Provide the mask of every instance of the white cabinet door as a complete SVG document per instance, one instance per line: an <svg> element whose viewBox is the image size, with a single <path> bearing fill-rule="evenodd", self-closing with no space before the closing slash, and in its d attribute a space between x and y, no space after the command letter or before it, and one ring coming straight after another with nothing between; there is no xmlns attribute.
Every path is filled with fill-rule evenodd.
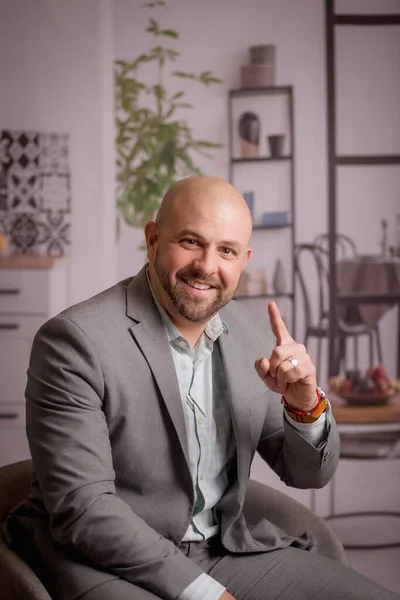
<svg viewBox="0 0 400 600"><path fill-rule="evenodd" d="M30 454L28 442L26 435L25 424L25 406L13 404L0 404L0 466L23 460L30 458Z"/></svg>
<svg viewBox="0 0 400 600"><path fill-rule="evenodd" d="M1 357L0 366L0 408L2 403L16 403L20 404L24 402L24 395L26 383L26 373L28 368L31 345L31 340L27 339L8 340L0 338L0 353Z"/></svg>
<svg viewBox="0 0 400 600"><path fill-rule="evenodd" d="M33 317L22 317L18 315L10 315L8 316L0 315L0 403L24 403L25 399L24 395L31 348L34 336L39 328L43 323L43 318Z"/></svg>
<svg viewBox="0 0 400 600"><path fill-rule="evenodd" d="M47 270L10 269L0 269L0 312L26 314L41 314L45 315L49 313L49 274Z"/></svg>

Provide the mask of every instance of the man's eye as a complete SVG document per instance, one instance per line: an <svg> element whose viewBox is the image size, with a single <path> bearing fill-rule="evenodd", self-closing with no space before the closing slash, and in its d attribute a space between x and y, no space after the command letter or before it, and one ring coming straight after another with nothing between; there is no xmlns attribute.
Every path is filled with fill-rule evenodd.
<svg viewBox="0 0 400 600"><path fill-rule="evenodd" d="M234 250L228 247L224 247L223 249L222 247L222 253L226 255L231 255L235 254Z"/></svg>
<svg viewBox="0 0 400 600"><path fill-rule="evenodd" d="M197 245L198 242L196 240L189 238L184 238L186 239L181 240L185 243L189 245Z"/></svg>

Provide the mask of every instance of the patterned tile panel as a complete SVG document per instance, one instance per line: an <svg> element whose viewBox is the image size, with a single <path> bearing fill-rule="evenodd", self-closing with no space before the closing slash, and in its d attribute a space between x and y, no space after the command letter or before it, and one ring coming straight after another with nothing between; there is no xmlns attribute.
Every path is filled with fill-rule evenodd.
<svg viewBox="0 0 400 600"><path fill-rule="evenodd" d="M68 146L69 138L67 134L45 133L30 131L2 130L0 134L0 232L6 234L11 252L47 254L54 256L60 256L66 254L70 245L71 207L71 191L68 155Z"/></svg>

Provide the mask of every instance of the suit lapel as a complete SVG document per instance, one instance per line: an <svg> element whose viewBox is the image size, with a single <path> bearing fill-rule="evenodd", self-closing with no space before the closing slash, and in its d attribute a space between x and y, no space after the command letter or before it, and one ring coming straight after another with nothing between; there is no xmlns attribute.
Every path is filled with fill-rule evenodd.
<svg viewBox="0 0 400 600"><path fill-rule="evenodd" d="M237 449L237 457L238 475L239 481L247 480L249 466L251 459L251 438L250 419L251 379L247 371L246 363L243 359L242 352L242 346L239 332L235 329L234 324L232 319L223 319L227 326L228 331L222 333L219 339L220 343L221 353L225 371L231 410L232 420Z"/></svg>
<svg viewBox="0 0 400 600"><path fill-rule="evenodd" d="M153 299L146 277L146 267L144 267L128 286L126 298L127 302L127 316L136 322L130 327L131 334L143 353L150 367L178 436L187 464L189 465L188 445L183 410L180 396L180 392L171 350L161 318Z"/></svg>

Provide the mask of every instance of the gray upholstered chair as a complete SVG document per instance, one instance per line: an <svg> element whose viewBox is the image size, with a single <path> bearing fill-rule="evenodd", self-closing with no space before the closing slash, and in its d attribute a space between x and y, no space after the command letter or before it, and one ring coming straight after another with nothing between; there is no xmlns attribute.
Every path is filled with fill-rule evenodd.
<svg viewBox="0 0 400 600"><path fill-rule="evenodd" d="M0 529L0 594L1 600L51 600L49 594L31 569L19 556L5 545ZM9 510L18 503L27 497L29 492L32 463L30 459L8 465L0 468L0 525L4 520Z"/></svg>
<svg viewBox="0 0 400 600"><path fill-rule="evenodd" d="M298 535L307 529L312 532L317 539L320 553L343 563L347 564L347 557L342 545L332 530L323 519L313 514L308 508L281 492L255 481L250 481L245 503L245 513L249 521L256 521L264 516L293 535ZM47 592L36 576L26 563L5 544L0 535L0 580L1 600L51 600ZM2 523L10 509L19 502L26 498L29 490L32 464L29 459L0 468L0 523Z"/></svg>

